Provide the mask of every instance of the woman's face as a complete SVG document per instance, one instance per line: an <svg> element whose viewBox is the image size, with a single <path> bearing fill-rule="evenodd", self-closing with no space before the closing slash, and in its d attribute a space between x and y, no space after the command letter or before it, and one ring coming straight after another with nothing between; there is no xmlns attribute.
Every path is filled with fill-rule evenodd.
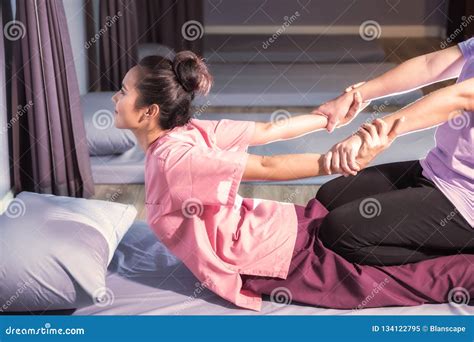
<svg viewBox="0 0 474 342"><path fill-rule="evenodd" d="M136 109L135 105L138 95L135 85L137 80L138 74L137 67L133 67L128 71L123 80L121 89L113 95L112 100L115 104L115 127L122 129L137 129L143 127L149 120L144 120L147 109L146 107L141 109Z"/></svg>

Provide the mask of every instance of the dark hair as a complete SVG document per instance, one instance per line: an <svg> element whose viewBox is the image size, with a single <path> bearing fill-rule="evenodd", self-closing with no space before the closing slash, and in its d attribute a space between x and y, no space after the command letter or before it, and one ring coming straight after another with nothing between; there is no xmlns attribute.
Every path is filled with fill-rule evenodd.
<svg viewBox="0 0 474 342"><path fill-rule="evenodd" d="M207 95L212 84L212 78L205 63L196 54L191 51L181 51L176 54L174 60L159 56L147 56L140 60L138 64L138 68L140 73L136 86L138 93L138 98L134 106L139 109L154 104L159 104L160 110L159 123L162 129L171 129L177 126L181 126L189 122L192 117L191 108L191 104L196 94Z"/></svg>

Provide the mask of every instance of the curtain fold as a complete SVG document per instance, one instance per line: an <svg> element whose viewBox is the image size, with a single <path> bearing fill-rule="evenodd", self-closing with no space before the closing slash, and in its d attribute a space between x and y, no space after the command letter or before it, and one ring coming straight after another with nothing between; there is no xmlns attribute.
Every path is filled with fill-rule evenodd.
<svg viewBox="0 0 474 342"><path fill-rule="evenodd" d="M16 0L17 22L24 27L24 37L12 41L12 76L10 84L11 90L11 102L12 168L12 183L15 194L24 190L65 196L90 198L94 193L94 188L80 100L80 95L66 18L62 0Z"/></svg>
<svg viewBox="0 0 474 342"><path fill-rule="evenodd" d="M447 36L453 44L458 43L473 36L474 36L474 0L450 0L449 5L448 11L447 28ZM452 37L453 39L449 38Z"/></svg>
<svg viewBox="0 0 474 342"><path fill-rule="evenodd" d="M10 152L8 147L10 147L8 128L8 123L10 120L9 112L8 108L11 108L9 104L9 98L11 93L6 85L0 88L0 144L1 148L0 153L0 200L11 190L11 176L9 171L10 161ZM2 0L0 7L0 27L6 28L5 33L4 33L0 42L0 65L2 68L0 71L0 84L7 84L7 80L11 79L11 51L10 40L7 39L8 33L8 27L12 22L12 10L10 1ZM0 205L0 214L3 208Z"/></svg>
<svg viewBox="0 0 474 342"><path fill-rule="evenodd" d="M94 2L90 0L86 0L85 7L86 11L87 31L87 36L91 39L85 44L88 51L89 65L89 91L115 91L119 89L123 78L128 70L138 63L137 58L137 47L138 41L136 4L134 0L104 0L99 2L98 8L94 6Z"/></svg>

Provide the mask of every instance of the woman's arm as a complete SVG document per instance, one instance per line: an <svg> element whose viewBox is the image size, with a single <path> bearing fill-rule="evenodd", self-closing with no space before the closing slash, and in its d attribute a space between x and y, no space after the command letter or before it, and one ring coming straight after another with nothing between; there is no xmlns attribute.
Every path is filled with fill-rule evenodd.
<svg viewBox="0 0 474 342"><path fill-rule="evenodd" d="M292 154L268 156L250 155L249 156L243 176L244 180L262 180L267 181L290 180L318 176L327 174L331 172L330 168L324 162L329 159L324 155L309 153L303 154ZM389 146L397 136L399 127L404 118L396 119L391 129L384 123L381 120L372 125L372 129L360 133L363 141L359 146L358 154L356 152L356 159L359 166L364 167L370 163L378 154Z"/></svg>
<svg viewBox="0 0 474 342"><path fill-rule="evenodd" d="M324 129L327 126L328 120L323 113L313 113L279 118L277 117L275 121L267 122L256 122L256 127L255 132L251 140L250 145L260 145L282 140L286 140L296 138L318 130ZM350 111L355 113L360 107L362 100L360 94L356 92L353 94L349 95L348 107ZM353 116L349 115L340 123L344 124L352 119Z"/></svg>
<svg viewBox="0 0 474 342"><path fill-rule="evenodd" d="M306 153L304 154L293 154L266 156L254 155L249 155L249 156L243 176L243 180L254 180L269 181L288 180L311 177L317 176L325 174L323 170L323 159L321 154Z"/></svg>

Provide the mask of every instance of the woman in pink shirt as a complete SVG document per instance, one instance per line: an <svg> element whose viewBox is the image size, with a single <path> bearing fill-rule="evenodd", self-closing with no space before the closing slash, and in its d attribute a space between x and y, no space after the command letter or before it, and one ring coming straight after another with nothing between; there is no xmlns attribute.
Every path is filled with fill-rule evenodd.
<svg viewBox="0 0 474 342"><path fill-rule="evenodd" d="M474 279L466 275L466 268L474 263L474 256L456 255L403 266L376 267L353 264L323 246L317 238L320 223L329 211L315 199L310 200L305 207L294 204L262 199L243 198L236 193L242 179L276 180L309 177L325 174L323 167L324 157L318 154L297 154L270 156L250 155L247 151L249 145L259 145L282 139L289 139L324 128L328 123L325 116L310 114L291 118L285 126L249 121L217 120L201 120L192 117L191 104L195 94L207 94L213 80L203 62L189 50L177 54L174 60L153 56L145 57L125 75L121 90L112 97L116 105L116 127L130 129L146 153L145 178L147 221L161 242L187 266L205 287L240 307L261 310L262 294L269 294L277 301L283 296L287 299L325 307L340 308L356 308L445 302L460 291L474 291ZM393 141L403 120L397 120L391 128L381 120L377 120L370 130L358 132L364 141L355 159L363 167ZM355 94L353 109L354 113L360 103L360 96Z"/></svg>

